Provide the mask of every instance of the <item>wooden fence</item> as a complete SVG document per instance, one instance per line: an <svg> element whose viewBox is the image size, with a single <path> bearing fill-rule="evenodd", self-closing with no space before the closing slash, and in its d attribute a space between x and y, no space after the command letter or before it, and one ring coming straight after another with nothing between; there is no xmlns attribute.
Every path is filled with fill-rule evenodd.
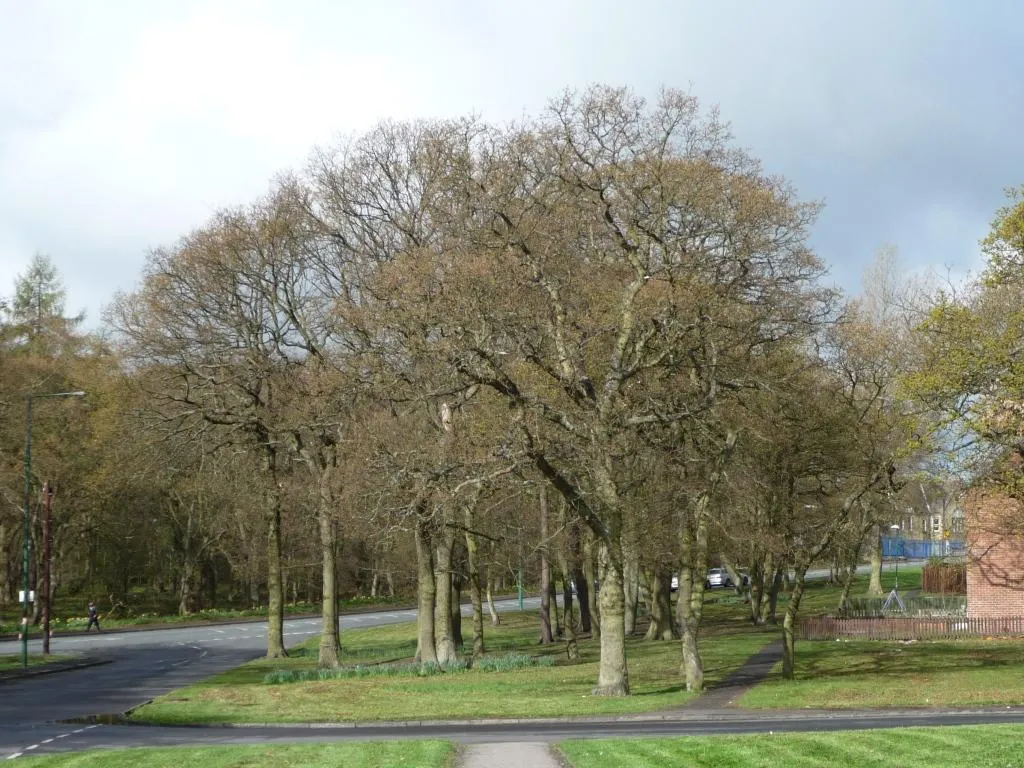
<svg viewBox="0 0 1024 768"><path fill-rule="evenodd" d="M874 640L911 640L950 639L993 636L1024 636L1024 616L999 618L931 617L838 618L827 616L815 616L803 619L798 626L799 637L808 640L833 640L839 638Z"/></svg>

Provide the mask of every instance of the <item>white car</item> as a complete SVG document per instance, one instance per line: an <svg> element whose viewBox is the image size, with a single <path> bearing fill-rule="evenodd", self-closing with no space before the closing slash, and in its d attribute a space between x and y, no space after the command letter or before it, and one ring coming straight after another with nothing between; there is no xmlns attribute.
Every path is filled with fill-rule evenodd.
<svg viewBox="0 0 1024 768"><path fill-rule="evenodd" d="M705 585L707 588L711 588L727 586L732 586L732 582L724 568L710 568L706 576Z"/></svg>

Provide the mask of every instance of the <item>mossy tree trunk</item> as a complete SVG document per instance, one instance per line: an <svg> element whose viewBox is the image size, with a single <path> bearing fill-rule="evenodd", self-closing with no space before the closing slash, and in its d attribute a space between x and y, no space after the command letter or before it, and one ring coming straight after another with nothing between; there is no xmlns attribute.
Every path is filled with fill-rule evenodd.
<svg viewBox="0 0 1024 768"><path fill-rule="evenodd" d="M539 492L540 552L541 580L540 589L541 593L540 616L540 644L550 644L554 641L551 622L550 603L551 571L549 558L548 535L548 508L546 488L542 486Z"/></svg>
<svg viewBox="0 0 1024 768"><path fill-rule="evenodd" d="M434 578L433 539L433 526L429 515L422 506L418 511L414 532L417 561L417 588L418 596L417 637L418 643L416 657L422 663L437 662L434 615L435 609L436 586Z"/></svg>
<svg viewBox="0 0 1024 768"><path fill-rule="evenodd" d="M649 641L678 639L679 635L672 617L671 602L671 570L664 567L653 570L650 574L651 608L651 620L644 639Z"/></svg>
<svg viewBox="0 0 1024 768"><path fill-rule="evenodd" d="M881 530L881 526L876 526L871 536L870 563L870 580L867 592L868 596L878 596L882 595L884 591L882 586L881 577L883 557Z"/></svg>
<svg viewBox="0 0 1024 768"><path fill-rule="evenodd" d="M796 568L795 581L784 617L782 630L783 634L783 679L793 679L795 672L795 625L800 603L805 589L805 579L807 564L801 564Z"/></svg>
<svg viewBox="0 0 1024 768"><path fill-rule="evenodd" d="M472 654L474 658L481 658L485 652L483 613L482 565L479 559L477 537L475 533L475 515L476 497L474 496L466 506L464 510L465 534L465 542L467 554L467 570L473 614L472 624L473 628Z"/></svg>
<svg viewBox="0 0 1024 768"><path fill-rule="evenodd" d="M452 526L442 524L435 537L434 548L434 572L435 594L434 625L434 639L437 662L443 666L458 658L454 641L452 625L452 557L455 532Z"/></svg>
<svg viewBox="0 0 1024 768"><path fill-rule="evenodd" d="M600 578L599 600L600 610L600 656L598 682L592 693L601 696L624 696L630 693L625 647L625 625L624 621L625 607L621 553L613 550L614 546L602 541L599 546Z"/></svg>

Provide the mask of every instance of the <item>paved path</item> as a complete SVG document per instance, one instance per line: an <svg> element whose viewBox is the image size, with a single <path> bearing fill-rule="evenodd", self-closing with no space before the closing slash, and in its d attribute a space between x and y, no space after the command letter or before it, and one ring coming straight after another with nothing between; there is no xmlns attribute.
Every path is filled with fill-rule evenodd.
<svg viewBox="0 0 1024 768"><path fill-rule="evenodd" d="M776 664L782 659L782 640L775 640L765 646L722 682L706 691L705 694L690 701L682 709L708 711L731 707L748 690L767 678Z"/></svg>
<svg viewBox="0 0 1024 768"><path fill-rule="evenodd" d="M561 768L562 764L552 753L548 744L541 742L505 742L503 743L488 743L469 746L462 755L458 763L459 768Z"/></svg>

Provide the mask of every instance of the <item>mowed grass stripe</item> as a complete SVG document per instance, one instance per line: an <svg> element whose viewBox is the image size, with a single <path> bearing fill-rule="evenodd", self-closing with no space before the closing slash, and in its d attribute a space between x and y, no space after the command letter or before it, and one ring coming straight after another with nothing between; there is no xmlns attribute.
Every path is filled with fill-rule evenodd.
<svg viewBox="0 0 1024 768"><path fill-rule="evenodd" d="M275 744L235 746L137 748L130 749L98 750L42 756L27 756L18 759L15 764L29 768L182 768L300 768L323 768L341 766L348 768L392 768L396 766L408 766L412 768L449 768L453 761L454 747L449 741L394 741L333 744Z"/></svg>
<svg viewBox="0 0 1024 768"><path fill-rule="evenodd" d="M1024 641L971 639L959 641L946 640L914 643L854 641L849 642L805 641L797 644L795 681L783 681L778 673L743 696L738 704L742 707L768 709L932 707L957 706L1018 705L1024 702Z"/></svg>
<svg viewBox="0 0 1024 768"><path fill-rule="evenodd" d="M931 728L907 728L844 732L763 734L744 736L685 737L670 739L625 739L564 742L560 747L574 768L609 768L628 765L632 768L663 768L679 766L699 768L818 768L855 766L864 768L1024 768L1024 725L992 725Z"/></svg>

